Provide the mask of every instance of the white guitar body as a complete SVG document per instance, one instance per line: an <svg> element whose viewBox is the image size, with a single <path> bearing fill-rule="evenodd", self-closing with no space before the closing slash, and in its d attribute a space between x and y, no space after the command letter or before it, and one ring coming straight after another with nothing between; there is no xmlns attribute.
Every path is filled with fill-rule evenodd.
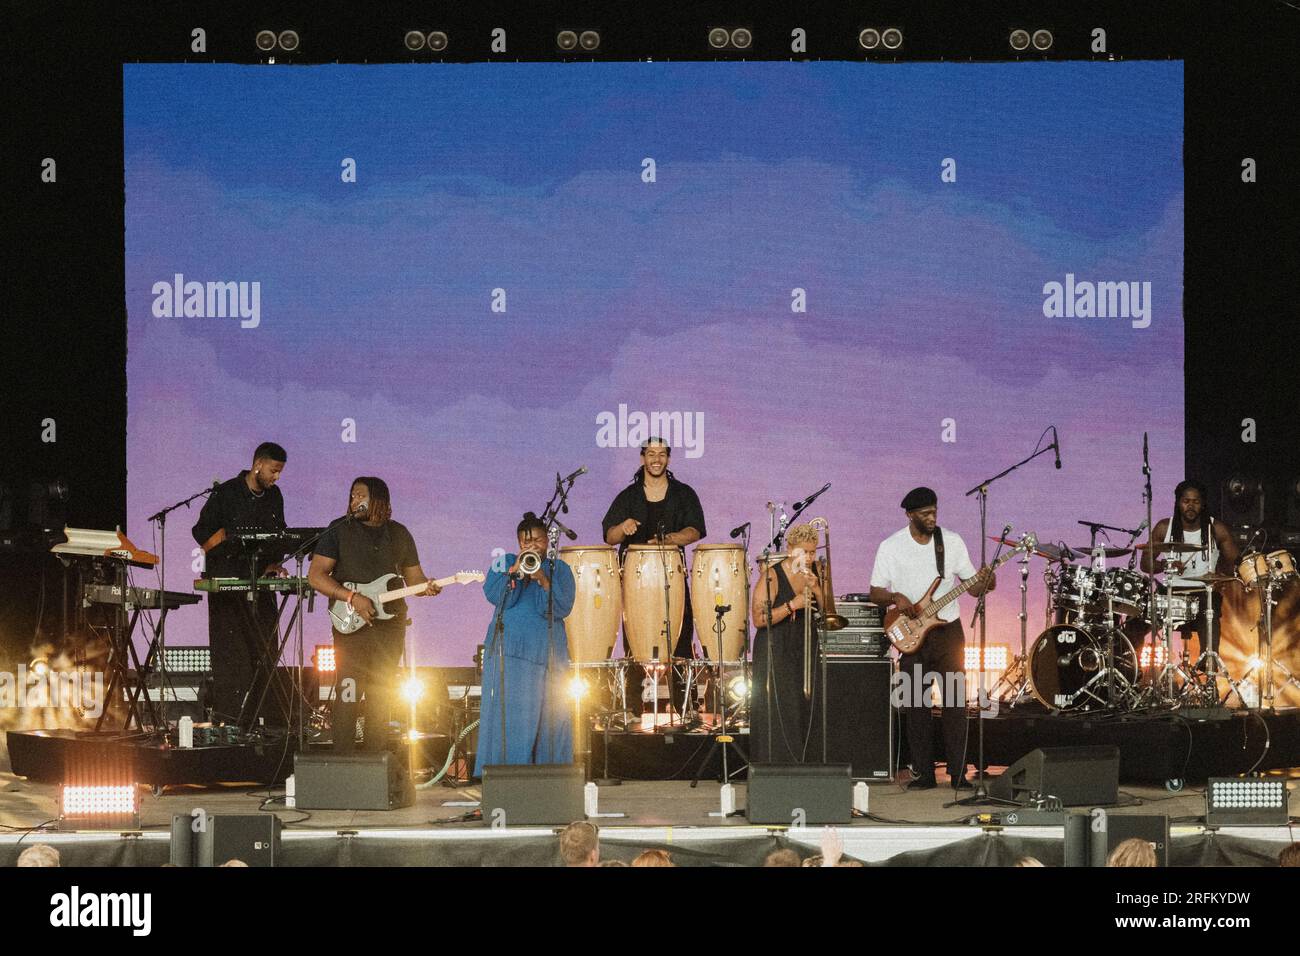
<svg viewBox="0 0 1300 956"><path fill-rule="evenodd" d="M398 574L390 573L364 584L349 582L343 583L346 588L370 599L375 608L374 621L391 620L394 615L386 609L386 603L422 593L427 589L427 583L423 583L388 591L388 583L394 579L402 580ZM342 634L351 634L364 627L367 623L361 615L344 601L333 600L329 612L333 629ZM480 571L467 572L463 571L449 577L434 581L440 588L455 584L464 584L483 581L485 577Z"/></svg>

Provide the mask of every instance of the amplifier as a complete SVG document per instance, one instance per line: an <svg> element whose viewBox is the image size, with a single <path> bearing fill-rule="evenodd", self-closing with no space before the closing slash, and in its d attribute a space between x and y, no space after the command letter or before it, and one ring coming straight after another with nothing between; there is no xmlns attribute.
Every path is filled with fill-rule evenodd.
<svg viewBox="0 0 1300 956"><path fill-rule="evenodd" d="M300 753L295 755L295 773L296 807L302 809L332 810L389 810L410 806L414 801L414 789L403 755L388 752L374 753L335 754L323 753Z"/></svg>
<svg viewBox="0 0 1300 956"><path fill-rule="evenodd" d="M821 632L822 647L828 657L849 656L856 657L883 658L889 655L890 645L883 631L883 608L862 599L862 595L847 595L836 601L836 611L849 622L842 630Z"/></svg>
<svg viewBox="0 0 1300 956"><path fill-rule="evenodd" d="M822 755L822 701L826 707L826 745L823 760L827 763L849 765L852 779L888 780L894 777L894 711L891 698L894 663L889 658L837 656L827 651L825 668L826 682L825 692L814 701L812 731L808 754Z"/></svg>
<svg viewBox="0 0 1300 956"><path fill-rule="evenodd" d="M847 620L849 628L857 628L877 630L883 630L884 612L880 606L867 601L857 594L849 594L836 599L836 611Z"/></svg>

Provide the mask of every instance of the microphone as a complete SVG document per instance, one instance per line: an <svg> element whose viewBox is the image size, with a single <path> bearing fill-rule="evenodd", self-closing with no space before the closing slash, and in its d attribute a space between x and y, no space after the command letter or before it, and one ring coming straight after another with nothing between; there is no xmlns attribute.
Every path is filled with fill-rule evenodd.
<svg viewBox="0 0 1300 956"><path fill-rule="evenodd" d="M564 482L570 482L574 480L578 477L588 472L588 467L584 465L566 477L561 480Z"/></svg>
<svg viewBox="0 0 1300 956"><path fill-rule="evenodd" d="M797 512L803 510L830 487L832 483L828 482L820 489L812 495L795 503L793 510Z"/></svg>
<svg viewBox="0 0 1300 956"><path fill-rule="evenodd" d="M1012 524L1008 524L1004 526L1002 534L1004 538L1008 536L1012 529Z"/></svg>
<svg viewBox="0 0 1300 956"><path fill-rule="evenodd" d="M750 527L751 522L746 522L743 524L733 529L730 533L730 537L734 539L740 536L744 531Z"/></svg>
<svg viewBox="0 0 1300 956"><path fill-rule="evenodd" d="M1059 438L1056 427L1052 426L1054 439L1055 457L1055 468L1058 470L1062 468L1061 464Z"/></svg>

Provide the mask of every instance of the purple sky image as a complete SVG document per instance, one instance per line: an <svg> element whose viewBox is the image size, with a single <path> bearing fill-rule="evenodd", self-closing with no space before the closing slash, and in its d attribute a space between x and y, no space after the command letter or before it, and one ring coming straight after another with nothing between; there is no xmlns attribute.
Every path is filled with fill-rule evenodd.
<svg viewBox="0 0 1300 956"><path fill-rule="evenodd" d="M746 519L765 543L767 500L793 501L832 481L812 511L832 522L837 591L865 590L877 543L905 522L897 502L916 483L938 490L941 520L978 552L978 508L960 493L1030 453L1046 425L1059 427L1065 467L1045 455L992 487L988 525L1083 544L1079 518L1135 527L1142 517L1141 433L1149 431L1158 517L1183 473L1183 324L1182 65L1174 64L912 65L885 72L851 64L611 64L589 69L536 64L475 67L318 67L299 69L139 65L125 68L128 352L128 533L148 548L146 515L246 466L256 443L276 439L290 452L282 484L290 525L324 524L342 511L351 477L377 473L391 484L396 518L411 527L430 575L487 566L493 547L511 547L518 515L545 503L555 472L591 467L574 488L568 524L594 544L606 506L638 466L637 449L597 447L597 416L620 408L702 414L702 456L674 452L672 470L700 493L713 543ZM417 663L467 664L491 617L477 585L411 604ZM188 280L260 282L260 326L242 329L237 318L155 318L151 288L178 272ZM1043 283L1076 280L1151 282L1151 327L1139 329L1127 318L1045 318ZM193 512L177 512L168 524L168 588L190 589ZM1008 568L989 604L990 640L1018 642L1016 578ZM206 643L206 615L200 605L170 617L170 640ZM1031 569L1030 640L1041 629L1044 601L1038 560ZM320 603L306 624L308 646L330 640ZM957 182L939 181L944 158L957 160ZM792 289L806 290L807 312L791 312ZM357 183L339 177L345 157L357 160ZM496 288L506 290L506 313L490 310ZM356 442L341 441L344 418L356 421ZM656 182L642 181L643 158L655 159ZM955 419L956 442L942 441L944 419Z"/></svg>

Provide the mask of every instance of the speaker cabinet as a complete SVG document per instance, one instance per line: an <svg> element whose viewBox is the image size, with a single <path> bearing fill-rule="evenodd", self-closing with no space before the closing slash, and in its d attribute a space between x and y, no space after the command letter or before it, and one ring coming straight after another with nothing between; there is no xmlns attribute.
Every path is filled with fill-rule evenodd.
<svg viewBox="0 0 1300 956"><path fill-rule="evenodd" d="M830 655L825 662L825 688L815 704L809 754L823 757L824 764L849 764L852 779L888 780L894 777L894 713L890 699L891 684L894 668L893 659ZM821 748L823 726L820 712L823 702L826 708L825 754Z"/></svg>
<svg viewBox="0 0 1300 956"><path fill-rule="evenodd" d="M583 793L584 773L580 766L566 764L488 765L484 767L481 806L483 821L496 826L514 826L519 825L552 826L565 825L585 818Z"/></svg>
<svg viewBox="0 0 1300 956"><path fill-rule="evenodd" d="M414 789L406 763L402 756L391 752L340 754L323 753L298 753L295 758L296 807L308 810L389 810L410 806L414 801Z"/></svg>
<svg viewBox="0 0 1300 956"><path fill-rule="evenodd" d="M848 764L752 764L749 769L747 792L746 816L751 823L781 825L845 824L851 822L853 778Z"/></svg>
<svg viewBox="0 0 1300 956"><path fill-rule="evenodd" d="M1117 803L1120 753L1117 746L1077 746L1035 749L1010 766L1003 774L991 781L990 795L1026 805L1038 797L1057 800L1063 806L1087 806L1108 805Z"/></svg>
<svg viewBox="0 0 1300 956"><path fill-rule="evenodd" d="M1167 815L1125 814L1110 814L1098 809L1093 815L1090 828L1090 862L1093 867L1104 867L1111 852L1127 839L1136 838L1149 842L1154 848L1158 867L1167 866L1169 835L1169 821Z"/></svg>
<svg viewBox="0 0 1300 956"><path fill-rule="evenodd" d="M217 867L235 858L251 867L271 867L277 865L280 853L281 821L272 814L196 814L177 814L173 815L169 861L178 866Z"/></svg>

